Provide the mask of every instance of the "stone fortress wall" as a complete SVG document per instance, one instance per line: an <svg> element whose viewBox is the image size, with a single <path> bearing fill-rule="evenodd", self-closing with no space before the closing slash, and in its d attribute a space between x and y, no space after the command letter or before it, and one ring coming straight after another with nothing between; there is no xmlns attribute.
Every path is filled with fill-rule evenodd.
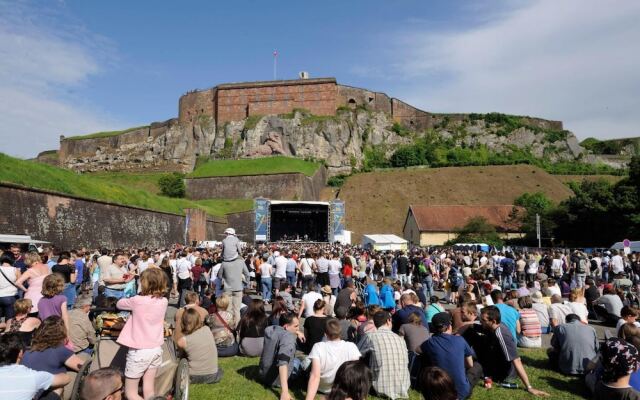
<svg viewBox="0 0 640 400"><path fill-rule="evenodd" d="M288 113L295 109L305 109L315 115L334 115L338 106L363 106L373 111L387 113L397 122L416 130L426 130L441 122L446 115L452 121L463 120L468 114L437 114L426 112L381 92L376 92L361 88L338 84L335 78L319 78L317 79L303 79L222 84L209 89L189 92L179 99L179 121L185 123L194 123L201 115L214 118L218 126L230 121L239 121L251 116L259 116ZM562 130L562 122L527 117L527 123L532 126Z"/></svg>
<svg viewBox="0 0 640 400"><path fill-rule="evenodd" d="M234 143L234 157L256 157L256 148L248 146L246 151L236 151L237 144L247 138L233 133L243 129L243 122L246 118L290 113L297 109L304 109L316 116L335 116L339 107L345 107L357 110L365 109L377 116L371 123L382 130L388 130L390 121L397 122L416 132L423 132L428 129L442 126L444 122L461 122L468 118L468 114L436 114L421 110L384 93L338 84L335 78L320 78L222 84L206 90L198 90L187 93L180 98L178 117L108 137L70 138L60 137L59 164L79 172L114 170L153 170L191 172L198 156L211 156L220 151L229 139ZM326 155L319 150L326 141L333 142L346 135L351 135L351 128L335 125L336 132L326 132L317 127L315 136L309 136L300 128L290 134L298 137L298 148L290 151L268 153L327 159ZM350 157L359 155L360 150L341 151L339 163L334 160L329 172L333 174L349 170ZM544 129L562 130L562 122L528 117L522 117L528 125ZM272 129L268 132L260 133L259 143L255 147L263 144L274 130L282 135L282 129ZM388 136L382 143L389 144L399 144L405 138Z"/></svg>

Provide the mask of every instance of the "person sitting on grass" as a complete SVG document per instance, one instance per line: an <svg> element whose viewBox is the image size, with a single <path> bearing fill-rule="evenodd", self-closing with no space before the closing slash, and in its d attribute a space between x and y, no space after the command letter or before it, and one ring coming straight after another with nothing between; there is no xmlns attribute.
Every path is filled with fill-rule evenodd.
<svg viewBox="0 0 640 400"><path fill-rule="evenodd" d="M582 323L579 316L575 314L569 314L566 318L566 323L556 327L551 340L551 347L547 351L550 361L554 368L558 368L562 373L570 375L580 375L584 374L589 363L597 354L598 346L598 339L595 330L591 327Z"/></svg>
<svg viewBox="0 0 640 400"><path fill-rule="evenodd" d="M631 400L636 400L640 399L640 392L632 388L629 383L631 374L640 369L640 356L638 350L632 345L628 343L623 339L615 338L611 338L605 342L601 349L601 355L604 368L602 379L596 384L593 398L596 400L616 400L620 399Z"/></svg>
<svg viewBox="0 0 640 400"><path fill-rule="evenodd" d="M239 351L241 355L252 357L260 356L262 352L264 340L264 331L268 324L268 320L263 303L260 299L253 299L249 306L247 311L242 317L238 326L238 335ZM284 293L281 290L280 294Z"/></svg>
<svg viewBox="0 0 640 400"><path fill-rule="evenodd" d="M186 308L181 317L182 332L183 334L177 342L177 346L185 351L188 360L189 368L190 383L198 383L211 384L219 382L221 380L223 373L222 369L218 365L218 356L214 338L212 333L208 326L204 325L201 317L198 311L193 308Z"/></svg>
<svg viewBox="0 0 640 400"><path fill-rule="evenodd" d="M424 399L427 400L458 400L459 398L454 381L446 371L437 367L427 367L422 372L420 381L421 385L420 390Z"/></svg>
<svg viewBox="0 0 640 400"><path fill-rule="evenodd" d="M331 391L326 399L329 400L367 400L372 382L372 373L369 367L363 361L346 361L337 370Z"/></svg>
<svg viewBox="0 0 640 400"><path fill-rule="evenodd" d="M293 313L285 313L280 316L279 326L270 326L265 329L265 333L263 350L259 362L259 374L261 379L265 385L270 386L280 387L281 391L280 400L290 400L291 398L289 391L289 380L294 380L303 375L305 369L301 360L295 357L296 347L296 339L300 339L304 343L304 334L299 331L300 323L298 317Z"/></svg>
<svg viewBox="0 0 640 400"><path fill-rule="evenodd" d="M510 379L517 374L521 380L527 392L537 396L550 396L546 392L535 389L530 383L527 373L518 354L516 340L512 335L510 331L505 325L501 323L501 317L500 310L495 306L487 306L482 309L480 322L483 330L483 335L474 348L479 361L483 367L484 375L490 377L496 382L501 382Z"/></svg>
<svg viewBox="0 0 640 400"><path fill-rule="evenodd" d="M80 395L81 400L92 400L96 399L109 400L119 400L123 399L123 395L124 385L121 372L114 368L110 367L106 367L93 371L87 375L82 384Z"/></svg>
<svg viewBox="0 0 640 400"><path fill-rule="evenodd" d="M318 342L314 345L309 355L311 362L311 370L308 385L306 399L313 400L317 392L324 393L329 393L336 376L336 372L343 363L347 361L358 360L361 355L357 347L354 343L345 341L341 339L341 326L337 319L331 318L326 322L324 332L327 341Z"/></svg>

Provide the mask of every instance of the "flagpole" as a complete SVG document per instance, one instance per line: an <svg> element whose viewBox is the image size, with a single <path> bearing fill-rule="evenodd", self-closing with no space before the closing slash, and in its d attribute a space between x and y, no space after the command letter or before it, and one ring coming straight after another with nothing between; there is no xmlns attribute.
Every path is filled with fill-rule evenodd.
<svg viewBox="0 0 640 400"><path fill-rule="evenodd" d="M276 49L273 53L274 58L273 69L273 79L276 80L277 76L277 56L278 54Z"/></svg>

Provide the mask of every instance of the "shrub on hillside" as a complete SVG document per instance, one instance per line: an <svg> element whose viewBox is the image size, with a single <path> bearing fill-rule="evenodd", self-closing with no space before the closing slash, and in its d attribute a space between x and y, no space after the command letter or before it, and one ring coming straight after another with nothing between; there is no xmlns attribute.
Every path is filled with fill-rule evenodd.
<svg viewBox="0 0 640 400"><path fill-rule="evenodd" d="M160 189L161 194L169 197L180 198L184 197L185 193L185 186L182 174L178 173L174 173L170 174L167 174L163 176L158 180L158 184Z"/></svg>
<svg viewBox="0 0 640 400"><path fill-rule="evenodd" d="M405 167L421 165L425 164L425 161L417 146L408 145L399 147L393 154L390 160L393 167Z"/></svg>

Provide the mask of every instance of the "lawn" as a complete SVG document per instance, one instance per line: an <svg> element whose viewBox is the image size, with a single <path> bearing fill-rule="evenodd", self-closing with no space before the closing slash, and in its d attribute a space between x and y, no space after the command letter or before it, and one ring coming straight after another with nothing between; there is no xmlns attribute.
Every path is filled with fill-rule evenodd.
<svg viewBox="0 0 640 400"><path fill-rule="evenodd" d="M134 127L122 130L114 131L106 131L83 135L73 136L69 137L65 137L65 139L72 140L78 140L89 139L102 138L116 136L133 131L139 129L149 127L147 126L137 126L139 127Z"/></svg>
<svg viewBox="0 0 640 400"><path fill-rule="evenodd" d="M258 358L232 357L234 358L221 358L219 362L224 371L224 375L221 383L213 385L190 385L190 399L196 400L215 399L233 400L238 399L277 399L280 391L266 388L258 382ZM566 377L556 372L548 370L545 350L520 350L521 356L531 382L534 387L550 393L552 399L566 399L587 398L587 394L582 380ZM506 389L494 386L490 391L478 385L474 390L471 399L476 400L507 400L535 398L521 388L521 382L518 381L520 389ZM303 399L307 387L295 386L290 390L295 399ZM421 395L413 389L410 393L410 399L422 399Z"/></svg>
<svg viewBox="0 0 640 400"><path fill-rule="evenodd" d="M145 184L140 183L144 180L144 175L135 178L121 176L120 183L110 181L107 176L97 177L79 174L72 171L35 162L22 160L0 153L0 181L72 195L83 198L99 200L125 205L183 215L183 208L199 208L214 216L222 216L226 213L251 210L253 202L251 199L218 199L195 201L171 198L155 194L144 188L159 177L152 173Z"/></svg>
<svg viewBox="0 0 640 400"><path fill-rule="evenodd" d="M258 175L284 173L302 173L308 176L312 176L321 164L318 163L295 158L279 156L251 159L229 160L209 160L198 164L193 172L187 176L191 178L225 176Z"/></svg>

